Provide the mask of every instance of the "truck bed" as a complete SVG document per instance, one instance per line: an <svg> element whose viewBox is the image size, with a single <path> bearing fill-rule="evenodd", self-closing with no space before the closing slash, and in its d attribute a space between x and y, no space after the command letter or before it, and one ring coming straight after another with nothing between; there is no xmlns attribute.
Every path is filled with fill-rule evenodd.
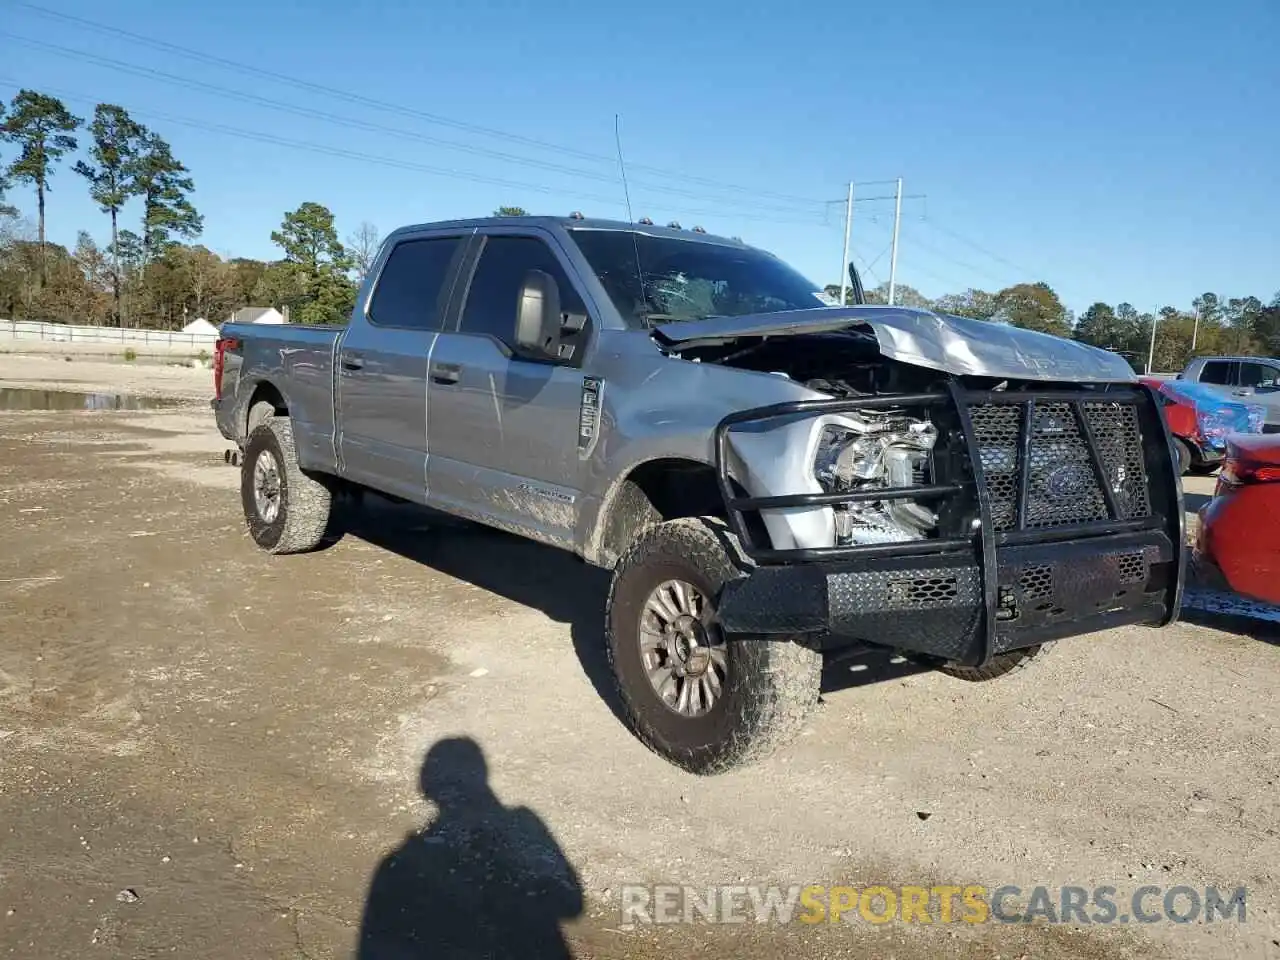
<svg viewBox="0 0 1280 960"><path fill-rule="evenodd" d="M220 430L226 438L243 441L248 410L262 384L270 384L272 390L288 391L283 397L292 419L300 464L312 469L331 470L336 466L334 408L336 349L347 327L332 325L283 324L274 325L229 323L221 327L221 338L241 341L239 350L226 352L220 380L220 400L214 404Z"/></svg>

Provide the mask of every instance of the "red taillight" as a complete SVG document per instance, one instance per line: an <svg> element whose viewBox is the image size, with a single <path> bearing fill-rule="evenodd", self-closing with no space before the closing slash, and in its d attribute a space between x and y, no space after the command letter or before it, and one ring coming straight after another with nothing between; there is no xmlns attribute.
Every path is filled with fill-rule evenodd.
<svg viewBox="0 0 1280 960"><path fill-rule="evenodd" d="M227 350L236 350L240 348L240 341L235 338L220 338L216 341L212 367L215 391L215 399L222 399L222 376L224 365L225 354Z"/></svg>
<svg viewBox="0 0 1280 960"><path fill-rule="evenodd" d="M1280 482L1280 466L1272 464L1264 464L1241 458L1229 458L1224 462L1219 475L1219 482L1232 485L1242 485Z"/></svg>

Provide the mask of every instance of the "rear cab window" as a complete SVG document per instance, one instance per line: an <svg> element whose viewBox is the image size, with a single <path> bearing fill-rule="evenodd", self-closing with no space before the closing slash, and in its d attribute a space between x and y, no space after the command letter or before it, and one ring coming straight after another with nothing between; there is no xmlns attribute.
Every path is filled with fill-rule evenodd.
<svg viewBox="0 0 1280 960"><path fill-rule="evenodd" d="M377 280L368 311L368 318L374 325L409 329L439 330L449 294L448 281L453 275L455 262L462 252L463 242L461 237L440 237L404 240L397 244L391 252Z"/></svg>

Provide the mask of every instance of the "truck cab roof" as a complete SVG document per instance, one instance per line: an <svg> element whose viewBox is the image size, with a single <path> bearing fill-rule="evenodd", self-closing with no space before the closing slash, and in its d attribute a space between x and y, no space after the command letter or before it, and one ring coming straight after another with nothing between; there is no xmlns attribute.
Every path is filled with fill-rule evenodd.
<svg viewBox="0 0 1280 960"><path fill-rule="evenodd" d="M680 226L663 226L643 220L634 222L575 216L497 216L419 223L398 228L391 235L443 229L476 229L488 227L538 227L543 229L628 231L655 237L667 237L706 243L743 248L748 246L742 240L710 234L697 227L686 229Z"/></svg>

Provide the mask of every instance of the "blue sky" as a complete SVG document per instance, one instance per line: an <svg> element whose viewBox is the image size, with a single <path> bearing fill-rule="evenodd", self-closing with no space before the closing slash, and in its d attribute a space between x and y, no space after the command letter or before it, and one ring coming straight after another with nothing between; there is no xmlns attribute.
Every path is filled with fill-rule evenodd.
<svg viewBox="0 0 1280 960"><path fill-rule="evenodd" d="M1079 312L1095 299L1185 306L1202 290L1269 298L1280 289L1280 4L1273 0L1077 0L1071 3L898 1L870 6L814 0L806 4L649 0L641 5L513 0L436 0L360 5L332 0L181 5L157 0L37 0L40 6L392 106L385 111L93 29L0 0L0 98L26 86L64 96L74 113L88 117L96 100L117 101L166 137L193 174L206 227L202 242L220 253L272 258L269 235L286 211L309 199L331 207L344 237L367 219L384 233L403 223L482 214L505 202L538 212L625 216L614 153L614 114L620 114L635 214L732 235L775 251L820 283L839 280L842 204L849 178L863 197L884 197L900 175L911 198L904 201L897 278L931 295L1044 278ZM81 227L105 238L108 225L67 165L56 173L48 207L50 238L70 244ZM888 278L892 202L877 200L856 204L852 245L871 283ZM306 116L86 60L101 57L321 114ZM309 144L317 149L256 141L221 127ZM20 42L15 35L79 51L70 57ZM14 189L9 199L34 211L28 190ZM400 132L353 128L348 119ZM383 162L322 151L353 151Z"/></svg>

